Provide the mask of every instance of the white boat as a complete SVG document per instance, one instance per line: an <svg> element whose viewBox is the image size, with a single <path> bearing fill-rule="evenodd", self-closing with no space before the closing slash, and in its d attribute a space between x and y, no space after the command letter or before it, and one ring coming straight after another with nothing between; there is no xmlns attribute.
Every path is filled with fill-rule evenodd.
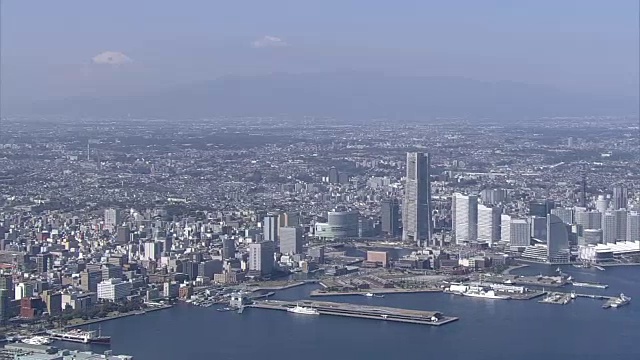
<svg viewBox="0 0 640 360"><path fill-rule="evenodd" d="M627 304L631 301L631 298L624 295L625 294L620 294L620 297L616 299L611 303L611 307L615 308L623 306Z"/></svg>
<svg viewBox="0 0 640 360"><path fill-rule="evenodd" d="M369 293L364 294L364 296L369 297L374 297L374 294L369 292Z"/></svg>
<svg viewBox="0 0 640 360"><path fill-rule="evenodd" d="M48 345L52 343L52 341L50 338L42 336L35 336L30 338L22 339L22 342L27 344L34 345Z"/></svg>
<svg viewBox="0 0 640 360"><path fill-rule="evenodd" d="M288 312L297 313L295 314L314 315L319 315L320 313L315 309L311 307L305 307L301 306L297 303L296 306L292 308L287 309Z"/></svg>

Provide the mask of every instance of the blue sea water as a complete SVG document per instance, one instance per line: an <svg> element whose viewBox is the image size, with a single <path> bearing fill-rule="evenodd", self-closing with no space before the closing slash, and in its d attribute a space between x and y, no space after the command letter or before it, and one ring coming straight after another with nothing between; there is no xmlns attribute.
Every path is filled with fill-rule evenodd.
<svg viewBox="0 0 640 360"><path fill-rule="evenodd" d="M330 297L322 300L440 311L445 314L460 317L459 321L439 327L327 316L312 317L271 310L248 309L241 315L234 312L219 312L214 309L181 304L169 310L159 311L142 316L132 316L102 323L102 332L112 336L111 348L115 354L132 354L137 360L154 359L270 359L287 360L439 358L444 359L515 359L519 360L564 359L640 359L640 267L616 267L602 271L564 266L562 270L580 281L609 283L609 289L577 288L580 293L616 295L623 292L635 299L623 308L605 310L601 308L603 301L580 298L566 306L541 304L536 301L494 300L461 297L444 293L424 294L396 294L378 298L367 298L362 296ZM307 298L312 284L278 292L274 298L293 300ZM556 267L533 265L514 272L521 274L553 274Z"/></svg>

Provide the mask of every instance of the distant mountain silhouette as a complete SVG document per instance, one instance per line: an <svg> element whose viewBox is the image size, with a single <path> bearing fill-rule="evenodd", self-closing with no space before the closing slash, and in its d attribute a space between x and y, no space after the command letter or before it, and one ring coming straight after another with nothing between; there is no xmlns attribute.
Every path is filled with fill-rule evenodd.
<svg viewBox="0 0 640 360"><path fill-rule="evenodd" d="M179 88L136 96L91 98L79 97L37 105L31 109L33 113L99 116L123 116L176 118L226 116L266 116L289 115L330 116L363 119L374 117L387 117L393 119L426 119L436 117L478 117L499 118L557 116L626 115L638 114L638 99L570 93L545 86L508 82L485 82L463 78L449 77L427 77L389 76L375 73L339 72L337 73L273 74L261 76L230 76Z"/></svg>

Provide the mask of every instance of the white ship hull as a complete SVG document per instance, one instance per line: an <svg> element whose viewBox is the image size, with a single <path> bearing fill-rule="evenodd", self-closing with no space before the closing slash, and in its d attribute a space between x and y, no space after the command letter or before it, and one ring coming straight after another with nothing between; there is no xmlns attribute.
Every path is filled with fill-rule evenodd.
<svg viewBox="0 0 640 360"><path fill-rule="evenodd" d="M464 292L466 293L461 293L461 295L470 297L474 297L492 299L501 299L505 300L510 298L509 296L495 295L479 293L474 293Z"/></svg>
<svg viewBox="0 0 640 360"><path fill-rule="evenodd" d="M320 315L320 313L315 309L307 307L296 306L296 307L288 309L287 311L292 313L306 315Z"/></svg>

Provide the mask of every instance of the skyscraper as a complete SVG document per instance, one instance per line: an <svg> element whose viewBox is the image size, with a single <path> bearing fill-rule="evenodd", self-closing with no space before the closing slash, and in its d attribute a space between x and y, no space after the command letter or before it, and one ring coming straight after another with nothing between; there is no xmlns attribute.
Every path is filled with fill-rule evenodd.
<svg viewBox="0 0 640 360"><path fill-rule="evenodd" d="M623 208L627 208L628 198L628 190L625 186L618 185L613 188L613 206L614 210L617 210Z"/></svg>
<svg viewBox="0 0 640 360"><path fill-rule="evenodd" d="M403 240L416 242L419 245L428 245L432 235L431 203L430 162L430 154L426 153L414 152L412 153L407 153L406 178L403 211Z"/></svg>
<svg viewBox="0 0 640 360"><path fill-rule="evenodd" d="M522 248L531 245L531 227L527 219L512 219L510 224L511 228L510 233L510 239L509 239L511 247Z"/></svg>
<svg viewBox="0 0 640 360"><path fill-rule="evenodd" d="M453 230L456 244L460 244L477 240L478 205L477 196L473 195L464 195L459 193L453 194L453 202L452 206L453 210Z"/></svg>
<svg viewBox="0 0 640 360"><path fill-rule="evenodd" d="M381 205L381 222L382 232L390 236L399 236L399 205L397 199L390 199L382 202Z"/></svg>
<svg viewBox="0 0 640 360"><path fill-rule="evenodd" d="M626 226L627 224L626 239L628 241L640 241L640 215L637 211L632 211L627 214L627 221Z"/></svg>
<svg viewBox="0 0 640 360"><path fill-rule="evenodd" d="M565 224L569 224L570 225L574 223L574 216L573 209L569 208L555 208L551 210L551 214L558 216Z"/></svg>
<svg viewBox="0 0 640 360"><path fill-rule="evenodd" d="M510 242L511 236L511 216L506 214L501 214L501 224L500 228L501 236L501 241L506 242Z"/></svg>
<svg viewBox="0 0 640 360"><path fill-rule="evenodd" d="M627 236L626 234L627 228L627 212L625 208L620 208L614 211L616 220L616 234L615 241L625 241Z"/></svg>
<svg viewBox="0 0 640 360"><path fill-rule="evenodd" d="M615 212L611 211L606 211L602 216L603 243L615 243L617 234L617 225L616 216Z"/></svg>
<svg viewBox="0 0 640 360"><path fill-rule="evenodd" d="M338 170L334 167L331 167L328 173L328 182L331 184L338 184L339 182L339 174Z"/></svg>
<svg viewBox="0 0 640 360"><path fill-rule="evenodd" d="M486 241L491 245L494 243L499 241L501 237L500 231L501 213L501 209L498 207L491 207L483 205L478 205L477 216L478 216L477 225L477 236L478 240Z"/></svg>
<svg viewBox="0 0 640 360"><path fill-rule="evenodd" d="M596 210L604 214L608 209L609 203L607 199L606 199L604 195L599 195L597 200L596 201Z"/></svg>
<svg viewBox="0 0 640 360"><path fill-rule="evenodd" d="M222 254L224 259L228 259L236 257L235 256L236 251L235 244L235 239L231 237L225 236L227 237L223 237L222 242L223 247L222 248Z"/></svg>
<svg viewBox="0 0 640 360"><path fill-rule="evenodd" d="M276 245L278 242L278 234L279 222L278 220L279 214L275 213L268 213L263 220L263 237L264 241L273 241Z"/></svg>
<svg viewBox="0 0 640 360"><path fill-rule="evenodd" d="M107 230L111 232L113 232L119 224L120 223L120 219L118 210L113 208L110 208L105 210L104 217L104 226L105 230Z"/></svg>
<svg viewBox="0 0 640 360"><path fill-rule="evenodd" d="M302 253L302 228L295 226L285 227L280 228L280 252L283 254L298 254Z"/></svg>
<svg viewBox="0 0 640 360"><path fill-rule="evenodd" d="M557 216L549 214L547 217L547 236L548 262L553 263L564 263L569 262L570 255L569 240L569 236L566 224Z"/></svg>
<svg viewBox="0 0 640 360"><path fill-rule="evenodd" d="M251 243L249 246L249 270L260 274L261 275L268 275L273 271L274 265L274 260L275 244L271 241L265 241L257 243Z"/></svg>

